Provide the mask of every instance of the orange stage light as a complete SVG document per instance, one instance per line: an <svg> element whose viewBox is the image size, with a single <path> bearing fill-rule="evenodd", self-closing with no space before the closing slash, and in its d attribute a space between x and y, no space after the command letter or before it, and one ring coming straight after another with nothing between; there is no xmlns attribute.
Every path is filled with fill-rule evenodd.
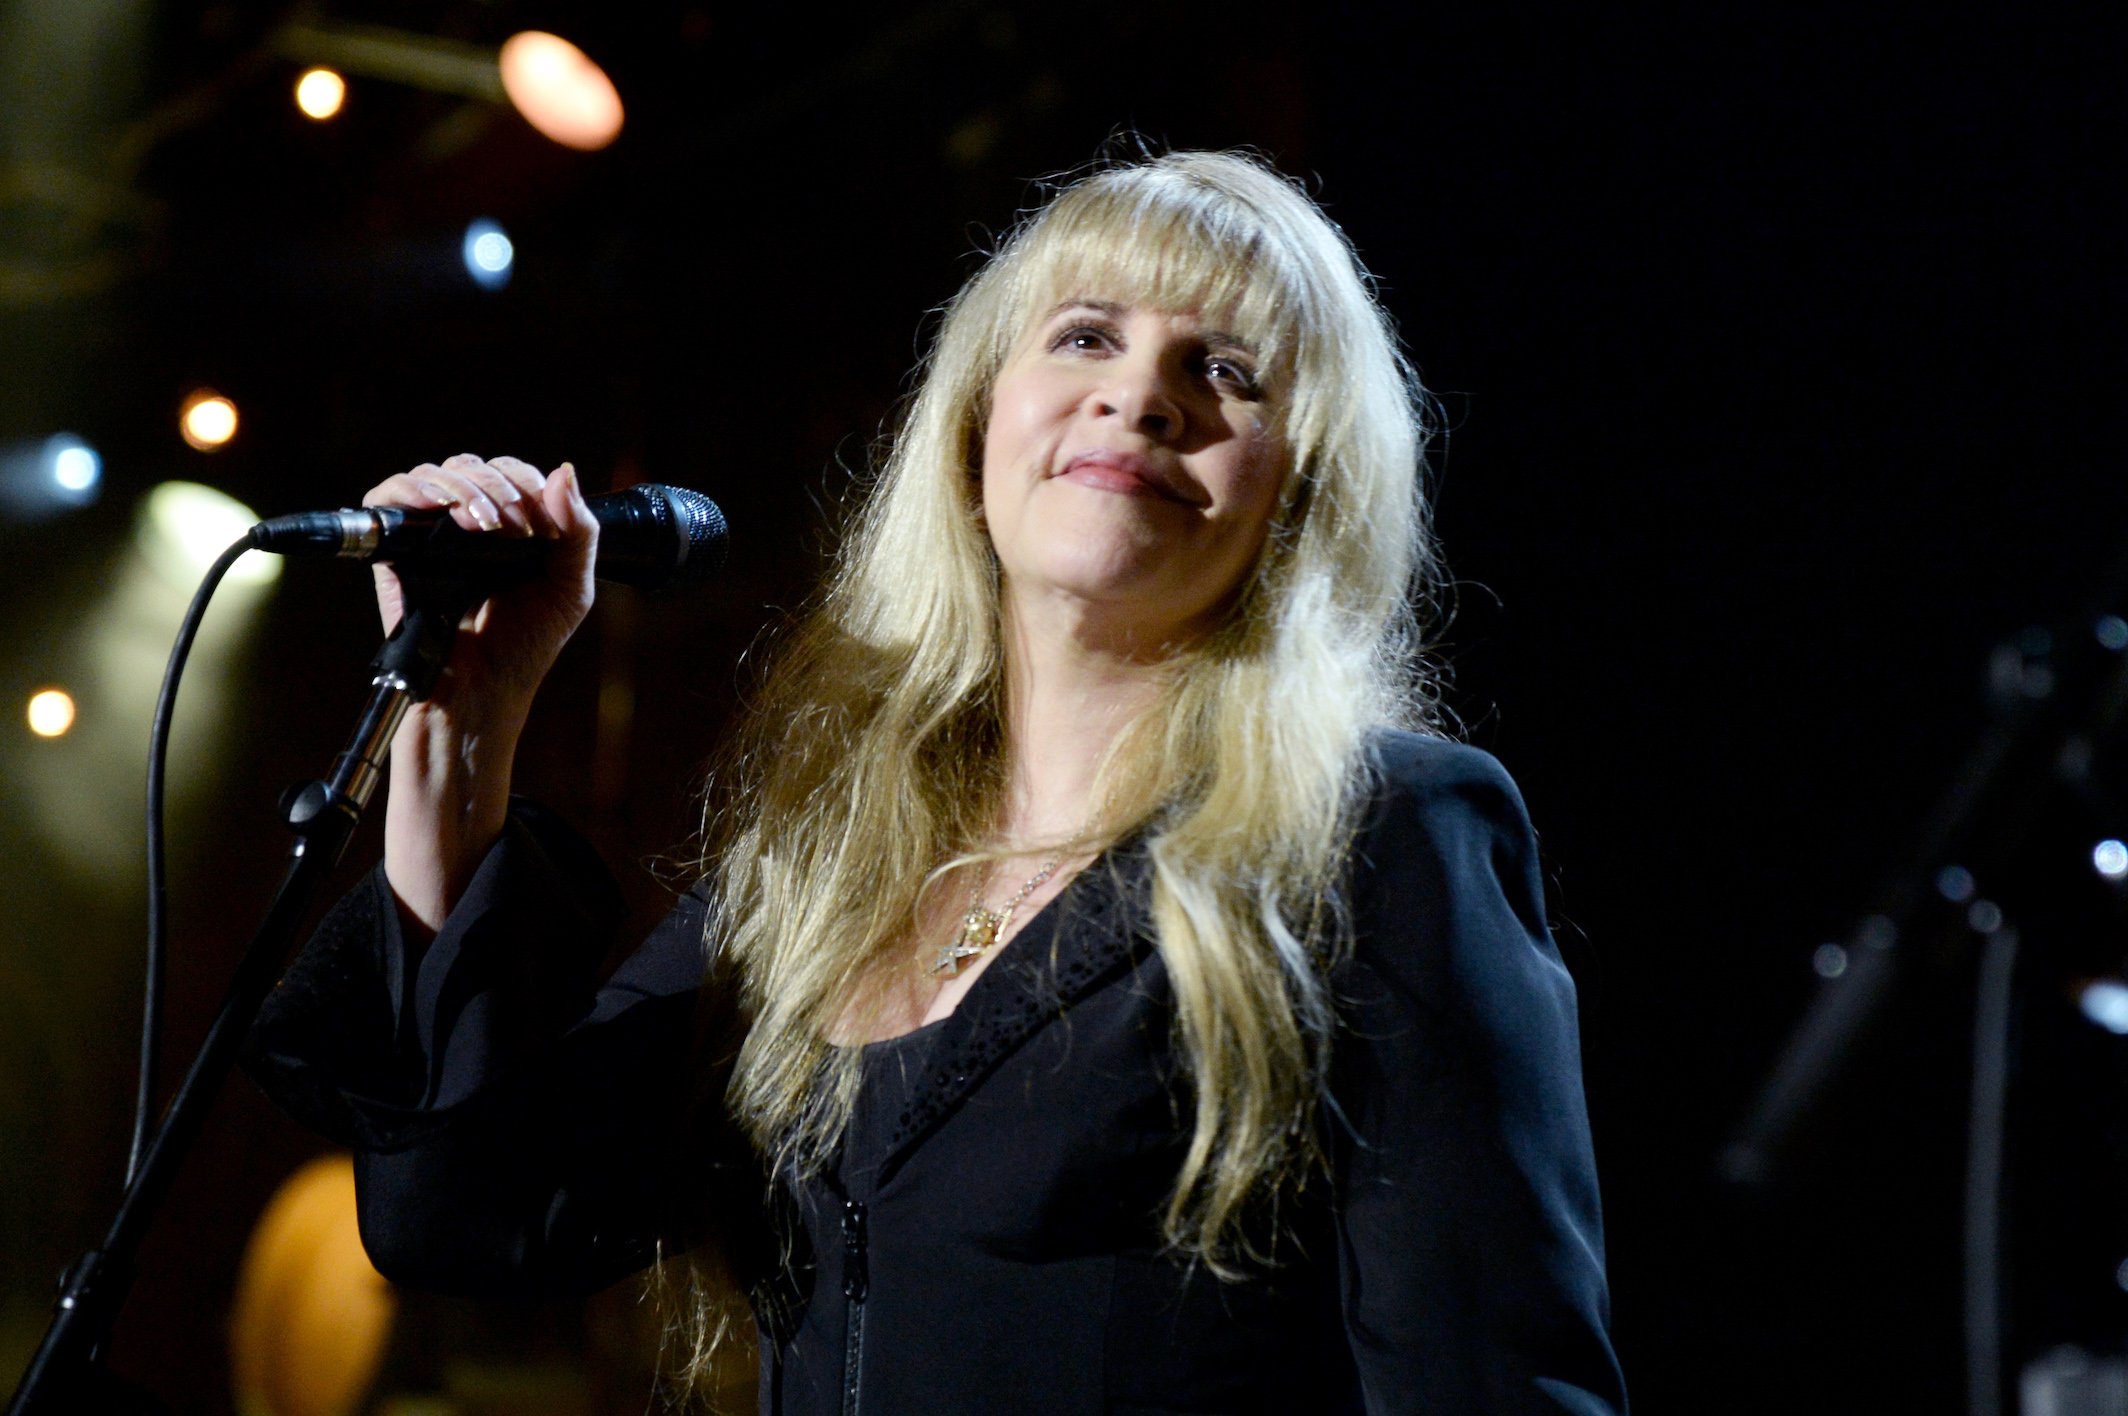
<svg viewBox="0 0 2128 1416"><path fill-rule="evenodd" d="M556 35L528 30L510 37L501 47L499 59L503 87L514 106L540 133L565 146L588 151L605 147L618 136L624 117L621 99L610 79L580 48Z"/></svg>

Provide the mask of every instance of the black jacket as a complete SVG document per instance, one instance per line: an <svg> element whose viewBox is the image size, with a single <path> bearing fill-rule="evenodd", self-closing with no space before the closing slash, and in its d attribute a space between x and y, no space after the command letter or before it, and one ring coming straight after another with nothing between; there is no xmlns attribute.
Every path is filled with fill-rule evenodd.
<svg viewBox="0 0 2128 1416"><path fill-rule="evenodd" d="M688 1090L716 1049L696 1045L704 901L692 894L601 988L592 970L615 908L610 883L573 836L520 814L435 943L410 957L381 871L330 915L270 1003L255 1040L253 1073L300 1118L356 1147L364 1239L384 1273L411 1286L498 1293L591 1291L647 1263L657 1238L693 1232L702 1210L760 1284L764 1411L781 1413L1624 1412L1623 1385L1609 1339L1597 1188L1580 1079L1574 989L1545 928L1535 845L1515 786L1488 755L1444 741L1392 734L1380 742L1381 787L1359 834L1348 887L1356 947L1332 977L1341 1020L1322 1125L1330 1166L1280 1209L1275 1263L1233 1284L1161 1249L1157 1223L1192 1120L1173 1050L1171 986L1143 918L1147 861L1129 842L1090 868L1016 936L948 1019L866 1052L864 1090L835 1174L778 1188L771 1204L724 1126Z"/></svg>

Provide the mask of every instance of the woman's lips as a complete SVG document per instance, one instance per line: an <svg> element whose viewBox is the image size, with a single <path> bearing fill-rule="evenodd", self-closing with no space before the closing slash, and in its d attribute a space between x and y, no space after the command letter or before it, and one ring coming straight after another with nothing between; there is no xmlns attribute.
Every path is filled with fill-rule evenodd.
<svg viewBox="0 0 2128 1416"><path fill-rule="evenodd" d="M1186 505L1197 505L1154 469L1149 459L1137 454L1100 450L1077 454L1068 461L1060 476L1084 486L1125 495L1156 497Z"/></svg>

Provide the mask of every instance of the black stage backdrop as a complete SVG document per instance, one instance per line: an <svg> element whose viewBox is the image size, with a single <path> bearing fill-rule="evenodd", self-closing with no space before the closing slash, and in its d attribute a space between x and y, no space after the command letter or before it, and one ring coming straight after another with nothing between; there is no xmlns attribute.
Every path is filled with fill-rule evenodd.
<svg viewBox="0 0 2128 1416"><path fill-rule="evenodd" d="M593 483L649 477L709 491L736 526L731 574L685 599L611 594L566 658L522 760L525 787L574 813L623 867L685 841L691 770L718 739L749 644L799 602L940 303L1043 176L1084 162L1123 131L1160 146L1252 145L1307 181L1361 247L1452 430L1436 450L1441 534L1456 582L1443 642L1465 731L1518 775L1545 839L1559 931L1580 974L1620 1344L1640 1412L1941 1411L1960 1403L1960 1229L1974 944L1933 931L1769 1186L1728 1186L1716 1159L1816 987L1813 949L1850 929L1983 725L1989 648L2031 624L2072 637L2128 527L2117 427L2122 360L2120 34L2090 13L1906 6L1411 7L1401 20L1339 7L916 4L847 14L749 7L332 1L305 14L489 44L528 24L571 33L608 66L631 106L621 142L589 156L548 145L505 108L360 78L333 125L295 117L275 4L56 7L6 0L0 215L0 444L74 428L104 453L103 500L63 521L0 526L1 660L10 692L89 673L140 498L166 477L212 482L263 513L342 504L388 471L462 450L577 462ZM98 1233L122 1160L138 947L137 738L108 736L72 786L105 854L65 846L50 802L21 787L47 753L9 713L0 940L0 1337L9 1381L42 1325L49 1275ZM2105 824L2047 800L2032 831L1983 866L2060 909L2027 935L2011 1168L2012 1359L2067 1339L2116 1346L2128 1328L2118 1144L2124 1048L2063 1003L2063 980L2120 968L2120 917L2072 866ZM178 815L172 1057L189 1051L278 868L275 793L325 765L356 705L374 630L361 573L296 567L198 690L219 717ZM225 1313L242 1238L287 1168L317 1147L241 1086L226 1097L153 1245L114 1362L183 1411L226 1406ZM475 216L500 220L519 252L508 289L477 291L458 268L458 233ZM175 405L196 384L237 399L240 436L211 457L176 441ZM630 886L646 920L661 897L642 871Z"/></svg>

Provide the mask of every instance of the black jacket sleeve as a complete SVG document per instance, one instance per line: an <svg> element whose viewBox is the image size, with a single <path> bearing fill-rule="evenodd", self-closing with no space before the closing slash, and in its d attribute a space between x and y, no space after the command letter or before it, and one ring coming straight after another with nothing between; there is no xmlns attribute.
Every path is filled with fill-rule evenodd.
<svg viewBox="0 0 2128 1416"><path fill-rule="evenodd" d="M590 1292L649 1262L659 1242L687 1242L704 1172L715 1144L703 1136L695 1059L706 906L700 892L689 895L603 985L596 969L620 912L617 893L586 845L537 809L521 803L443 929L426 950L409 949L381 867L330 912L268 1002L252 1035L247 1069L287 1111L354 1150L363 1242L382 1273L405 1286L441 1291L518 1296Z"/></svg>
<svg viewBox="0 0 2128 1416"><path fill-rule="evenodd" d="M1337 1186L1342 1304L1347 1333L1371 1412L1448 1411L1504 1416L1609 1416L1626 1410L1622 1378L1610 1343L1598 1189L1582 1086L1574 987L1548 934L1534 838L1517 789L1491 756L1457 744L1398 735L1381 747L1381 790L1361 837L1353 887L1354 955L1335 977L1346 1027L1333 1052L1332 1164Z"/></svg>

